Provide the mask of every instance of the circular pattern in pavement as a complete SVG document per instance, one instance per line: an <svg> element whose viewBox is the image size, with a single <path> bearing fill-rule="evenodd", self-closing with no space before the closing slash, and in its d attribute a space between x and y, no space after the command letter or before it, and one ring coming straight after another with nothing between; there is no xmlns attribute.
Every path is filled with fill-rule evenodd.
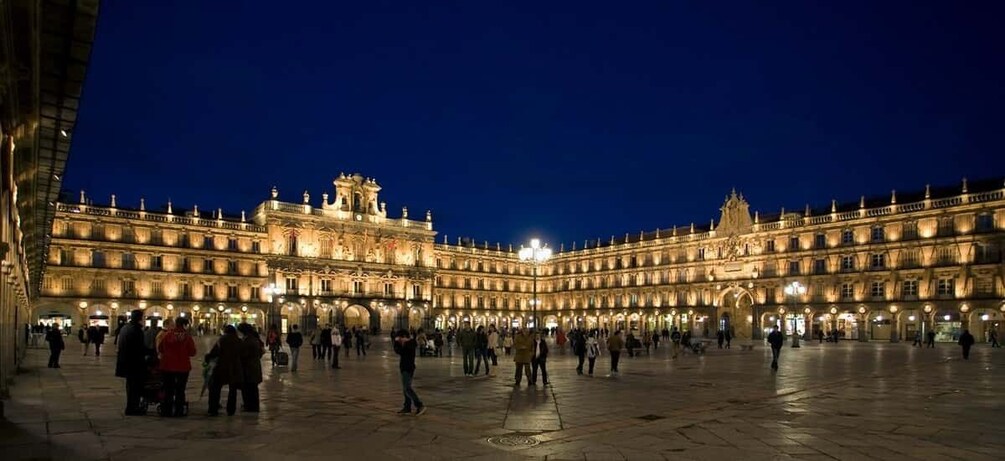
<svg viewBox="0 0 1005 461"><path fill-rule="evenodd" d="M540 441L530 436L516 435L505 435L501 436L496 436L488 438L488 442L495 445L507 447L529 447L537 445L541 442Z"/></svg>

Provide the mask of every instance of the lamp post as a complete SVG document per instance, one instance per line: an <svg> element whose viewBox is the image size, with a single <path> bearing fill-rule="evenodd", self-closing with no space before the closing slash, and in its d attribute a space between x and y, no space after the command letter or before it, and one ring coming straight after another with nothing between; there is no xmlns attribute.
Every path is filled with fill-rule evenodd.
<svg viewBox="0 0 1005 461"><path fill-rule="evenodd" d="M784 288L785 294L790 297L792 305L790 311L790 315L792 315L792 324L793 328L792 343L791 347L796 348L800 348L799 339L799 335L797 326L796 311L796 306L798 297L804 295L807 291L806 287L801 284L797 281L792 282Z"/></svg>
<svg viewBox="0 0 1005 461"><path fill-rule="evenodd" d="M532 291L533 295L532 302L532 320L533 328L538 329L539 327L537 319L537 306L539 302L537 298L537 285L538 267L549 259L552 253L551 249L541 246L540 239L531 239L529 248L521 247L518 254L520 260L524 262L528 262L532 265L533 287Z"/></svg>
<svg viewBox="0 0 1005 461"><path fill-rule="evenodd" d="M271 283L269 286L265 287L265 291L269 296L269 311L267 317L267 323L265 326L266 332L273 325L278 325L279 322L277 318L280 315L276 306L281 290L275 283Z"/></svg>

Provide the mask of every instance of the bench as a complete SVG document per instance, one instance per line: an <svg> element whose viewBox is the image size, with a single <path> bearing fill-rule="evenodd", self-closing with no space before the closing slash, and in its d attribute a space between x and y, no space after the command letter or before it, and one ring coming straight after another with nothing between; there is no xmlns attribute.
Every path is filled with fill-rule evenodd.
<svg viewBox="0 0 1005 461"><path fill-rule="evenodd" d="M740 347L741 351L751 351L754 349L754 345L752 344L741 344Z"/></svg>

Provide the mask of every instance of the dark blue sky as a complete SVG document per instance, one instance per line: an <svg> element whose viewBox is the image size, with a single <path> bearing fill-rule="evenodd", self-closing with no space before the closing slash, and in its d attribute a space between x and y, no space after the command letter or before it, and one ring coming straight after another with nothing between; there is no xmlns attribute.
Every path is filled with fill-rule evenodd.
<svg viewBox="0 0 1005 461"><path fill-rule="evenodd" d="M306 188L317 203L341 170L377 178L393 216L406 204L414 217L432 208L436 229L442 234L518 243L537 233L553 244L694 223L708 224L732 186L742 191L757 211L774 212L877 194L1005 174L1002 108L1005 104L1005 2L792 2L783 6L762 2L434 2L321 2L293 7L272 1L104 2L64 185L75 193L83 188L100 203L115 192L121 205L136 206L141 195L153 209L172 199L176 207L250 211L277 184L281 199L297 202Z"/></svg>

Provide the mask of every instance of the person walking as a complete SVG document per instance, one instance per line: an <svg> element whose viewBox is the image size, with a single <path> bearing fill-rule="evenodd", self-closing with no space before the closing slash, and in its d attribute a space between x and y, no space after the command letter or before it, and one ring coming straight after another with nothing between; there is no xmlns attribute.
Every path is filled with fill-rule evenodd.
<svg viewBox="0 0 1005 461"><path fill-rule="evenodd" d="M413 404L416 408L416 416L421 415L426 412L426 408L413 388L412 384L416 368L415 361L416 352L418 345L416 339L410 336L407 330L401 328L398 332L394 340L394 352L399 355L399 368L401 379L404 401L402 409L397 413L402 414L410 414Z"/></svg>
<svg viewBox="0 0 1005 461"><path fill-rule="evenodd" d="M263 380L263 373L260 359L264 356L265 351L263 342L250 324L243 323L238 326L238 330L242 335L240 354L241 368L243 373L242 392L241 392L244 404L242 411L249 412L258 412L260 408L259 390L258 386Z"/></svg>
<svg viewBox="0 0 1005 461"><path fill-rule="evenodd" d="M672 358L676 359L680 351L681 341L682 336L677 327L673 327L673 329L669 337L672 343Z"/></svg>
<svg viewBox="0 0 1005 461"><path fill-rule="evenodd" d="M778 360L780 352L784 342L784 335L780 332L779 327L775 325L772 332L768 335L767 340L771 348L772 358L771 368L774 370L778 370Z"/></svg>
<svg viewBox="0 0 1005 461"><path fill-rule="evenodd" d="M549 383L547 369L546 367L548 354L548 347L545 338L540 333L536 333L534 337L534 345L532 363L532 371L530 385L534 386L537 382L538 370L540 369L542 377L542 382L546 387Z"/></svg>
<svg viewBox="0 0 1005 461"><path fill-rule="evenodd" d="M333 350L333 339L334 335L333 332L338 330L327 324L321 331L319 341L320 341L319 354L321 360L327 362L331 357Z"/></svg>
<svg viewBox="0 0 1005 461"><path fill-rule="evenodd" d="M490 371L490 367L488 357L488 352L489 342L487 333L485 331L483 326L478 326L475 335L475 345L474 349L475 361L475 365L472 376L478 375L482 362L485 362L485 375L488 376Z"/></svg>
<svg viewBox="0 0 1005 461"><path fill-rule="evenodd" d="M585 344L586 346L586 353L589 365L588 372L589 376L593 377L595 363L600 354L600 349L598 341L597 341L595 332L591 332Z"/></svg>
<svg viewBox="0 0 1005 461"><path fill-rule="evenodd" d="M583 375L583 369L584 363L587 353L587 342L583 336L581 330L575 334L572 344L573 351L578 359L578 364L576 370L578 375Z"/></svg>
<svg viewBox="0 0 1005 461"><path fill-rule="evenodd" d="M298 325L293 325L291 328L291 333L288 334L286 340L287 344L290 348L290 360L291 358L290 369L291 372L296 372L298 367L298 360L300 347L303 345L303 335L299 331Z"/></svg>
<svg viewBox="0 0 1005 461"><path fill-rule="evenodd" d="M988 337L989 340L992 348L999 348L1001 347L998 341L998 335L997 330L993 329L992 328L989 332Z"/></svg>
<svg viewBox="0 0 1005 461"><path fill-rule="evenodd" d="M936 334L933 330L929 330L926 335L927 339L927 348L934 348L935 346L935 340Z"/></svg>
<svg viewBox="0 0 1005 461"><path fill-rule="evenodd" d="M50 368L60 368L59 359L62 352L65 348L65 343L60 329L56 328L50 328L45 335L45 341L49 343L50 357L49 355L48 366Z"/></svg>
<svg viewBox="0 0 1005 461"><path fill-rule="evenodd" d="M728 328L724 333L725 343L725 347L726 349L730 349L731 344L732 334L731 332Z"/></svg>
<svg viewBox="0 0 1005 461"><path fill-rule="evenodd" d="M160 406L162 417L187 416L187 408L185 392L191 368L191 357L196 356L196 347L193 339L186 329L190 321L184 317L179 317L173 324L173 328L169 330L164 330L164 336L159 340L158 351L160 355L159 368L161 372L164 394L164 399Z"/></svg>
<svg viewBox="0 0 1005 461"><path fill-rule="evenodd" d="M226 411L228 416L234 415L236 411L236 400L238 391L243 384L244 380L241 357L242 342L237 333L237 329L232 325L226 325L221 336L208 354L204 360L208 363L215 360L216 364L210 377L209 394L209 407L208 412L209 416L218 416L219 412L221 393L223 386L228 386L228 396L226 406Z"/></svg>
<svg viewBox="0 0 1005 461"><path fill-rule="evenodd" d="M320 360L324 357L320 357L321 331L319 328L314 328L310 334L309 339L312 349L312 356L313 360Z"/></svg>
<svg viewBox="0 0 1005 461"><path fill-rule="evenodd" d="M362 328L357 329L355 337L355 346L357 354L357 357L361 356L366 356L366 350L367 342L366 331Z"/></svg>
<svg viewBox="0 0 1005 461"><path fill-rule="evenodd" d="M513 342L515 333L508 333L510 334L505 334L502 342L505 355L510 356L512 352Z"/></svg>
<svg viewBox="0 0 1005 461"><path fill-rule="evenodd" d="M104 331L100 327L96 326L92 326L88 328L88 341L94 345L95 356L100 358L101 352L101 347L104 343L105 335Z"/></svg>
<svg viewBox="0 0 1005 461"><path fill-rule="evenodd" d="M331 368L336 369L340 369L339 360L339 352L343 342L343 335L336 326L330 330L329 336L332 350L332 357Z"/></svg>
<svg viewBox="0 0 1005 461"><path fill-rule="evenodd" d="M525 373L529 383L532 379L531 370L531 363L533 356L533 351L534 347L532 338L527 333L526 329L521 329L519 333L515 337L513 341L513 350L514 361L516 365L515 376L515 385L519 386Z"/></svg>
<svg viewBox="0 0 1005 461"><path fill-rule="evenodd" d="M975 342L974 336L970 333L968 329L964 329L962 334L960 336L958 343L962 348L962 353L965 360L969 360L970 351Z"/></svg>
<svg viewBox="0 0 1005 461"><path fill-rule="evenodd" d="M463 364L463 368L465 376L474 376L474 360L475 348L477 344L476 334L469 325L465 325L463 329L457 334L457 341L462 350Z"/></svg>
<svg viewBox="0 0 1005 461"><path fill-rule="evenodd" d="M723 349L725 340L725 333L724 331L720 329L717 333L717 341L718 349Z"/></svg>
<svg viewBox="0 0 1005 461"><path fill-rule="evenodd" d="M608 338L607 343L608 350L611 357L611 376L615 377L619 375L618 364L619 364L620 354L624 346L624 342L621 337L621 330L616 330L613 335Z"/></svg>
<svg viewBox="0 0 1005 461"><path fill-rule="evenodd" d="M82 345L83 356L87 356L89 346L88 331L82 326L78 331L78 339Z"/></svg>
<svg viewBox="0 0 1005 461"><path fill-rule="evenodd" d="M915 331L914 340L913 344L912 342L912 347L916 346L919 347L923 347L922 342L922 334L920 330L919 331Z"/></svg>
<svg viewBox="0 0 1005 461"><path fill-rule="evenodd" d="M144 415L146 411L140 408L140 399L147 370L147 363L148 349L144 342L144 334L141 323L143 318L143 310L136 309L130 312L130 320L121 330L117 341L118 347L115 375L126 379L126 405L124 414L128 416Z"/></svg>
<svg viewBox="0 0 1005 461"><path fill-rule="evenodd" d="M500 345L500 337L497 329L494 324L489 326L488 341L488 354L492 361L492 366L498 366L497 355L497 350Z"/></svg>
<svg viewBox="0 0 1005 461"><path fill-rule="evenodd" d="M272 324L267 333L265 344L267 346L270 353L272 367L277 366L277 354L281 349L281 335L277 326ZM248 336L239 327L239 331L246 337Z"/></svg>

